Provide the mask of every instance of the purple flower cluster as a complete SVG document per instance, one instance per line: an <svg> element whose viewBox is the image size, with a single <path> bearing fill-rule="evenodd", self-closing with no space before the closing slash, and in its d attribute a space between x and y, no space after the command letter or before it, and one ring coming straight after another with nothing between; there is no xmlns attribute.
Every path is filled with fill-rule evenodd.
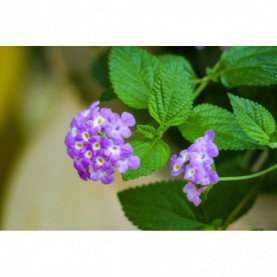
<svg viewBox="0 0 277 277"><path fill-rule="evenodd" d="M174 155L171 158L171 168L172 166L171 176L175 176L179 175L184 171L184 179L189 181L183 190L187 195L188 200L192 202L197 206L199 205L201 201L199 195L212 183L218 183L218 176L215 170L214 172L211 167L214 162L212 158L217 156L219 152L217 146L213 142L215 136L213 130L207 130L204 136L197 139L195 141L189 148L184 150L180 152L180 156Z"/></svg>
<svg viewBox="0 0 277 277"><path fill-rule="evenodd" d="M68 155L73 159L73 163L80 177L84 180L89 179L95 181L101 180L102 184L110 184L115 180L112 175L115 171L114 167L118 169L120 173L125 173L130 168L137 169L141 163L139 157L133 156L133 149L129 143L124 144L124 138L131 137L131 131L129 127L135 126L135 119L130 113L124 112L120 115L111 111L111 109L103 108L98 108L99 100L90 105L89 109L81 111L73 119L70 125L71 129L66 136L65 141Z"/></svg>

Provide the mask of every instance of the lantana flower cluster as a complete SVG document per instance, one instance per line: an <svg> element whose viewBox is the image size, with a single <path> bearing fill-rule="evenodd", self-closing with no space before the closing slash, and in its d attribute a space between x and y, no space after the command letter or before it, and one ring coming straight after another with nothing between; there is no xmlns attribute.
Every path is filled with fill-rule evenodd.
<svg viewBox="0 0 277 277"><path fill-rule="evenodd" d="M180 156L174 155L171 158L171 168L172 166L171 176L175 176L179 175L184 172L184 179L189 181L186 185L183 190L187 195L188 200L192 202L197 206L201 203L200 194L212 183L214 184L218 182L218 176L216 172L211 167L214 162L213 157L218 156L218 148L213 142L215 135L212 129L206 131L205 135L203 137L197 138L193 144L189 146L189 148L181 151Z"/></svg>
<svg viewBox="0 0 277 277"><path fill-rule="evenodd" d="M139 167L140 163L139 157L133 155L133 151L132 146L128 143L124 143L124 138L131 137L131 132L130 127L135 126L135 119L130 113L124 112L120 115L111 111L111 109L103 108L98 108L99 101L91 104L89 108L81 111L73 119L70 125L71 130L67 134L65 140L68 155L73 159L73 163L81 179L85 180L89 179L95 181L101 180L102 184L111 184L114 180L113 174L116 167L120 173L125 173L130 168L135 170Z"/></svg>

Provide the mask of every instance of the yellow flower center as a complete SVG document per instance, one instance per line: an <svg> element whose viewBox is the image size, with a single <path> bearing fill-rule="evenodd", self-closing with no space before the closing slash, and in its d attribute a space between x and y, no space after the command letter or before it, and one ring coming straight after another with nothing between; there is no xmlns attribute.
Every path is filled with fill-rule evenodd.
<svg viewBox="0 0 277 277"><path fill-rule="evenodd" d="M84 134L83 132L84 139L87 140L89 139L89 135L86 131Z"/></svg>
<svg viewBox="0 0 277 277"><path fill-rule="evenodd" d="M175 164L174 168L175 170L179 170L180 168L178 164Z"/></svg>
<svg viewBox="0 0 277 277"><path fill-rule="evenodd" d="M104 160L100 157L98 157L97 160L98 163L102 165L104 162Z"/></svg>
<svg viewBox="0 0 277 277"><path fill-rule="evenodd" d="M102 121L102 118L99 118L97 122L99 125Z"/></svg>
<svg viewBox="0 0 277 277"><path fill-rule="evenodd" d="M91 151L87 151L86 155L87 157L91 157L92 156L92 152Z"/></svg>
<svg viewBox="0 0 277 277"><path fill-rule="evenodd" d="M99 149L100 148L100 144L98 143L99 142L95 143L93 147L95 148L93 149Z"/></svg>
<svg viewBox="0 0 277 277"><path fill-rule="evenodd" d="M81 148L83 147L82 143L78 142L76 142L76 148L82 149Z"/></svg>
<svg viewBox="0 0 277 277"><path fill-rule="evenodd" d="M191 176L193 174L194 174L195 171L192 169L190 171Z"/></svg>

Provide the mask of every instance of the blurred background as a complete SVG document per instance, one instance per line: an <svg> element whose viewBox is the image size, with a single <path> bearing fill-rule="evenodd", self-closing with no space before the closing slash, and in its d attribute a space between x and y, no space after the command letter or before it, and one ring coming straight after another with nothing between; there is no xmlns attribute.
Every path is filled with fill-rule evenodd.
<svg viewBox="0 0 277 277"><path fill-rule="evenodd" d="M0 229L5 230L138 230L125 217L121 209L116 193L125 188L171 178L169 164L160 171L134 181L122 182L120 174L116 173L114 184L104 185L100 182L82 181L73 167L72 160L67 156L64 139L72 119L80 110L85 109L94 101L101 99L101 107L109 107L115 112L121 113L125 110L133 113L138 123L146 123L151 120L149 114L143 112L143 118L140 113L127 107L115 97L110 85L107 66L109 47L0 47L0 142L1 147L0 168ZM247 230L255 228L270 229L277 229L277 194L277 176L276 172L267 178L250 212L229 226L228 230ZM190 62L199 77L204 77L206 66L212 67L217 61L225 47L143 47L153 54L171 53L185 56ZM217 164L239 159L243 160L243 167L248 166L254 172L268 166L269 162L277 161L277 155L256 150L243 152L227 151L216 159ZM277 90L275 85L268 88L244 87L229 91L256 101L267 107L277 119ZM221 84L211 83L197 100L196 104L203 101L215 104L231 110L225 89ZM166 141L170 144L172 151L183 149L188 145L175 128L165 137ZM230 169L224 169L224 176L228 175Z"/></svg>

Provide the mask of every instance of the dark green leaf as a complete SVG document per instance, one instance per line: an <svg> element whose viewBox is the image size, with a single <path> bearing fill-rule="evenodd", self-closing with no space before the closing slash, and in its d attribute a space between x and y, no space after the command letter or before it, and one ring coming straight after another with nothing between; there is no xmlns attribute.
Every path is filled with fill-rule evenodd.
<svg viewBox="0 0 277 277"><path fill-rule="evenodd" d="M266 67L263 60L260 58L268 60L269 58L275 62L277 59L277 47L249 46L241 46L237 47L231 47L222 54L220 63L221 65L221 69L219 73L222 81L223 85L230 88L243 85L252 86L268 86L277 83L276 75L269 72L265 69Z"/></svg>
<svg viewBox="0 0 277 277"><path fill-rule="evenodd" d="M140 187L132 188L119 192L118 195L123 210L130 221L139 228L143 230L193 230L212 229L212 227L200 221L196 215L195 210L197 209L187 200L185 195L182 190L185 185L185 181L171 181L167 182L162 182Z"/></svg>
<svg viewBox="0 0 277 277"><path fill-rule="evenodd" d="M104 51L106 52L101 53L92 64L91 69L91 74L95 80L96 79L103 87L107 88L111 86L111 84L109 79L108 60L108 51Z"/></svg>
<svg viewBox="0 0 277 277"><path fill-rule="evenodd" d="M219 218L222 219L223 224L233 211L241 202L244 198L251 190L255 186L258 179L251 179L251 180L220 182L214 184L207 197L207 201L203 203L204 207L205 213L209 222ZM217 170L219 176L236 176L247 175L251 173L243 167L244 163L243 159L243 155L239 155L232 159L218 165ZM241 210L235 218L236 219L246 213L254 203L255 197L253 197Z"/></svg>
<svg viewBox="0 0 277 277"><path fill-rule="evenodd" d="M110 88L105 89L102 93L100 97L100 101L107 101L112 100L117 98L117 96L114 92L114 91L112 87L108 87Z"/></svg>

